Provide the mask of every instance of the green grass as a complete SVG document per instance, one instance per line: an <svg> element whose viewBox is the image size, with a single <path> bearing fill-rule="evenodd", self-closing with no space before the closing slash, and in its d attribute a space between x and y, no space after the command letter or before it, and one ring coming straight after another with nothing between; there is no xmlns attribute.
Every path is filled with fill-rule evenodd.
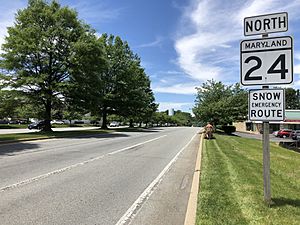
<svg viewBox="0 0 300 225"><path fill-rule="evenodd" d="M28 124L0 124L0 129L22 129L27 128Z"/></svg>
<svg viewBox="0 0 300 225"><path fill-rule="evenodd" d="M271 181L272 199L274 203L270 208L264 204L263 197L262 142L261 141L233 136L219 135L215 134L216 139L204 141L200 185L200 191L198 197L197 219L196 224L210 224L214 225L219 224L271 224L300 224L300 154L296 152L282 148L273 143L270 144L271 154Z"/></svg>
<svg viewBox="0 0 300 225"><path fill-rule="evenodd" d="M10 134L0 134L0 143L4 141L16 141L29 140L42 139L55 138L74 137L82 136L87 135L94 135L106 133L114 132L114 130L103 130L97 129L96 130L92 130L72 131L65 131L45 132L38 132L30 133Z"/></svg>

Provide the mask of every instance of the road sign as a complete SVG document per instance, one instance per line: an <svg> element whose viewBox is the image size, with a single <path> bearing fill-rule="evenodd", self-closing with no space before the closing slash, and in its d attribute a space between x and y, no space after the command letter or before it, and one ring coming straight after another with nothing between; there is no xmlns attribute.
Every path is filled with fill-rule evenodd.
<svg viewBox="0 0 300 225"><path fill-rule="evenodd" d="M262 89L258 90L250 90L249 93L249 102L248 100L249 105L248 110L249 108L248 116L250 121L282 121L284 120L285 110L285 97L284 90L282 89Z"/></svg>
<svg viewBox="0 0 300 225"><path fill-rule="evenodd" d="M280 32L284 32L288 30L288 15L285 11L281 13L269 14L256 16L252 17L248 17L244 18L244 35L246 36L263 34Z"/></svg>
<svg viewBox="0 0 300 225"><path fill-rule="evenodd" d="M292 37L288 36L283 37L267 38L260 39L244 40L240 43L241 57L240 64L241 62L241 81L242 85L264 85L289 84L293 82L293 42Z"/></svg>

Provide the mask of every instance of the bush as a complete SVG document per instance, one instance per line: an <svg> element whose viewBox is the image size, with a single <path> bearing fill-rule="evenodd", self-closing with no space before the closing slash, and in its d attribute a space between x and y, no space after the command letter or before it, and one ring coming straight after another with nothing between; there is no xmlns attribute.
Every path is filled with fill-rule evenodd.
<svg viewBox="0 0 300 225"><path fill-rule="evenodd" d="M221 129L222 130L227 134L230 134L236 131L236 127L234 126L222 126Z"/></svg>

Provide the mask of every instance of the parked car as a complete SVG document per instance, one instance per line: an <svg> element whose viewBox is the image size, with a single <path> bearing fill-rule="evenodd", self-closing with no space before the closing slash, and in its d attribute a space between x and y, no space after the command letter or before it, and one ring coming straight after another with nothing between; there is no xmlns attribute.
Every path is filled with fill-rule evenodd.
<svg viewBox="0 0 300 225"><path fill-rule="evenodd" d="M278 131L277 137L284 138L289 137L292 131L291 129L283 129Z"/></svg>
<svg viewBox="0 0 300 225"><path fill-rule="evenodd" d="M276 138L278 136L278 132L280 131L275 131L272 133Z"/></svg>
<svg viewBox="0 0 300 225"><path fill-rule="evenodd" d="M53 120L49 123L53 124L57 124L61 125L65 123L64 122L60 120Z"/></svg>
<svg viewBox="0 0 300 225"><path fill-rule="evenodd" d="M297 140L300 139L300 130L293 130L290 135L290 136L293 140Z"/></svg>
<svg viewBox="0 0 300 225"><path fill-rule="evenodd" d="M31 129L29 130L34 129L42 129L45 125L45 121L43 120L41 121L32 123L28 125L28 129Z"/></svg>
<svg viewBox="0 0 300 225"><path fill-rule="evenodd" d="M119 126L119 122L113 121L112 121L109 126L112 127L118 127Z"/></svg>

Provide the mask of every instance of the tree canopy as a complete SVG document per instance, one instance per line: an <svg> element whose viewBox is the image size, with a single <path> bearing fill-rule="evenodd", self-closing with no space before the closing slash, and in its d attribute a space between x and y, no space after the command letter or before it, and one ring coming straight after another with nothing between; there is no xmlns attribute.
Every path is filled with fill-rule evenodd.
<svg viewBox="0 0 300 225"><path fill-rule="evenodd" d="M209 122L220 125L225 125L230 124L234 121L239 120L246 120L247 116L248 103L247 92L241 88L239 84L231 85L228 86L219 81L210 80L204 83L203 83L201 87L197 88L196 104L193 111L197 119L203 122Z"/></svg>
<svg viewBox="0 0 300 225"><path fill-rule="evenodd" d="M44 118L46 122L45 130L51 130L50 122L51 118L51 111L53 106L53 102L60 99L67 87L70 77L70 73L75 66L75 61L71 59L76 57L75 47L87 37L93 33L89 26L79 20L75 11L67 7L62 7L55 1L48 3L42 0L30 0L27 8L18 11L15 18L15 22L13 26L8 28L8 35L5 39L5 43L2 46L3 53L2 58L1 67L6 70L10 77L10 86L21 89L32 101L43 106L44 110Z"/></svg>

